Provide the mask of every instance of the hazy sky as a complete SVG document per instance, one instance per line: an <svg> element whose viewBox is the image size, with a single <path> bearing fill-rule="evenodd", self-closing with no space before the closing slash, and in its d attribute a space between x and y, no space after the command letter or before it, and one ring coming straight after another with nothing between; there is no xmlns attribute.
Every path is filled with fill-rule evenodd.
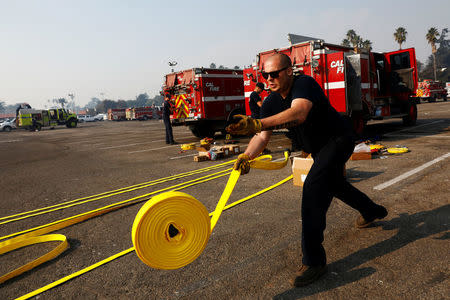
<svg viewBox="0 0 450 300"><path fill-rule="evenodd" d="M176 70L205 66L209 66L211 62L228 67L250 65L259 51L288 46L287 33L293 33L321 38L327 42L339 44L349 29L353 29L364 38L372 40L375 51L391 51L399 48L393 38L393 31L401 25L408 31L407 40L403 47L415 47L418 59L425 62L431 50L424 37L429 27L450 28L450 0L368 1L264 1L229 0L225 1L173 1L59 0L0 0L0 100L10 104L26 102L37 108L43 108L48 99L64 97L74 92L77 105L84 105L93 97L115 99L134 99L136 95L146 92L152 97L159 93L164 75L171 71L168 62L174 60L178 62Z"/></svg>

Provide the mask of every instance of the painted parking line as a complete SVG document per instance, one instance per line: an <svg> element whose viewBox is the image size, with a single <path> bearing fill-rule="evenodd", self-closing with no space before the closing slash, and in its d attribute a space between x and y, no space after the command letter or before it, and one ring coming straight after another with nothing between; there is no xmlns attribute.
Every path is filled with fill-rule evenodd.
<svg viewBox="0 0 450 300"><path fill-rule="evenodd" d="M110 146L99 148L100 150L104 150L118 148L122 148L132 146L148 144L159 142L164 142L165 140L166 139L163 139L159 140L155 140L147 142L140 143L126 144L114 146ZM192 140L192 138L177 138L177 140ZM149 151L151 151L150 149ZM131 153L130 151L129 153Z"/></svg>
<svg viewBox="0 0 450 300"><path fill-rule="evenodd" d="M394 134L406 131L410 131L414 129L430 125L438 123L444 122L444 120L439 120L432 122L416 126L412 127L410 127L400 130L385 134L383 135L386 136L392 136Z"/></svg>
<svg viewBox="0 0 450 300"><path fill-rule="evenodd" d="M16 140L10 140L0 141L0 143L10 143L24 141L19 139L18 139Z"/></svg>
<svg viewBox="0 0 450 300"><path fill-rule="evenodd" d="M152 151L164 149L175 147L181 147L178 145L169 145L171 146L167 146L155 148L140 150L127 152L129 153L127 154L138 153Z"/></svg>
<svg viewBox="0 0 450 300"><path fill-rule="evenodd" d="M422 134L424 135L410 134L399 134L389 135L389 137L410 138L450 138L450 136L444 135L438 135L438 133L435 133L433 136L433 133L429 133L432 135L428 135Z"/></svg>
<svg viewBox="0 0 450 300"><path fill-rule="evenodd" d="M413 175L423 170L428 167L441 161L446 159L446 158L450 157L450 152L449 152L435 159L420 166L401 175L384 183L381 184L374 187L375 190L381 190L386 188Z"/></svg>

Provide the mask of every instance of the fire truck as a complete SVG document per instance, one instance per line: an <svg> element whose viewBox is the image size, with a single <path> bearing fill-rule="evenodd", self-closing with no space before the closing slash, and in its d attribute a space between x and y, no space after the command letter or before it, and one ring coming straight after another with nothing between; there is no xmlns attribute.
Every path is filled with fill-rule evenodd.
<svg viewBox="0 0 450 300"><path fill-rule="evenodd" d="M284 48L270 50L259 53L253 66L244 69L244 85L247 108L250 93L252 92L257 81L262 82L267 86L267 82L260 76L266 59L275 53L284 53L292 59L294 74L304 74L313 77L321 86L333 107L343 115L351 119L356 133L362 135L366 123L370 120L376 120L388 118L402 118L405 125L414 125L417 118L417 111L415 93L418 83L415 50L411 48L392 52L380 53L362 50L326 43L322 40L309 38ZM248 109L245 113L250 114Z"/></svg>
<svg viewBox="0 0 450 300"><path fill-rule="evenodd" d="M139 107L135 108L127 108L125 112L126 118L128 120L145 120L152 119L153 117L153 108L151 107Z"/></svg>
<svg viewBox="0 0 450 300"><path fill-rule="evenodd" d="M226 122L232 115L240 113L245 114L244 101L243 70L200 68L193 68L187 70L171 73L165 76L163 87L163 95L169 95L170 99L173 104L173 112L171 116L171 122L173 126L184 125L188 126L194 135L198 137L212 137L217 130L225 133Z"/></svg>
<svg viewBox="0 0 450 300"><path fill-rule="evenodd" d="M125 120L126 120L126 110L125 108L122 108L118 109L108 109L107 114L108 112L108 120L118 121Z"/></svg>
<svg viewBox="0 0 450 300"><path fill-rule="evenodd" d="M42 127L49 127L53 128L59 125L64 125L68 128L73 128L77 127L78 121L77 115L63 108L44 110L39 110L30 108L26 108L17 110L16 124L18 128L23 128L31 130L36 130L40 131Z"/></svg>
<svg viewBox="0 0 450 300"><path fill-rule="evenodd" d="M420 102L420 99L427 100L429 101L427 102L435 102L437 98L440 98L444 100L442 101L447 101L447 90L445 86L441 83L438 81L434 81L430 79L427 79L420 82L419 81L418 87L416 93L416 95Z"/></svg>

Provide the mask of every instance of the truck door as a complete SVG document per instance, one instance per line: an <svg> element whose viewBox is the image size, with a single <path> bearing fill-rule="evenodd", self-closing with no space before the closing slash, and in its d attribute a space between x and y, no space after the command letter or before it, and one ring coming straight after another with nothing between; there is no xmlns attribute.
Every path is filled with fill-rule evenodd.
<svg viewBox="0 0 450 300"><path fill-rule="evenodd" d="M409 48L407 49L390 52L384 54L388 63L388 72L390 72L391 82L391 91L393 94L396 93L404 92L406 87L410 92L411 94L415 94L418 84L418 78L415 52L415 48Z"/></svg>
<svg viewBox="0 0 450 300"><path fill-rule="evenodd" d="M328 97L331 104L338 112L344 113L348 113L348 105L346 97L346 85L345 66L344 62L345 60L343 52L334 52L326 55L326 61L325 59L326 67L326 77L323 87L325 93Z"/></svg>

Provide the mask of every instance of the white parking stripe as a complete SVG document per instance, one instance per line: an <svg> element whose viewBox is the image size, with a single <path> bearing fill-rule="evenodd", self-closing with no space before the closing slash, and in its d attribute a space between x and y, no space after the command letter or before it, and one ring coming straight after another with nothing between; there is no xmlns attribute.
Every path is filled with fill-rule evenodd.
<svg viewBox="0 0 450 300"><path fill-rule="evenodd" d="M166 146L157 148L145 149L144 150L132 151L128 152L128 154L144 152L152 151L157 150L169 148L174 147L181 147L178 145L169 145L171 146Z"/></svg>
<svg viewBox="0 0 450 300"><path fill-rule="evenodd" d="M386 188L396 183L413 175L432 165L445 159L449 157L450 157L450 152L448 153L443 155L433 160L403 174L397 177L382 184L375 186L374 189L379 190L385 189Z"/></svg>
<svg viewBox="0 0 450 300"><path fill-rule="evenodd" d="M440 120L436 121L420 125L412 127L410 127L400 130L385 134L383 135L386 136L390 136L397 133L406 131L410 131L414 129L430 125L437 123L444 122L444 120Z"/></svg>
<svg viewBox="0 0 450 300"><path fill-rule="evenodd" d="M24 141L22 140L7 140L5 141L0 141L0 143L8 143L17 142Z"/></svg>
<svg viewBox="0 0 450 300"><path fill-rule="evenodd" d="M421 137L428 138L450 138L450 136L442 135L438 135L438 133L434 133L436 134L428 135L423 134L421 135L416 135L410 134L412 135L404 134L399 134L389 135L389 137L398 137L415 138L423 138Z"/></svg>

